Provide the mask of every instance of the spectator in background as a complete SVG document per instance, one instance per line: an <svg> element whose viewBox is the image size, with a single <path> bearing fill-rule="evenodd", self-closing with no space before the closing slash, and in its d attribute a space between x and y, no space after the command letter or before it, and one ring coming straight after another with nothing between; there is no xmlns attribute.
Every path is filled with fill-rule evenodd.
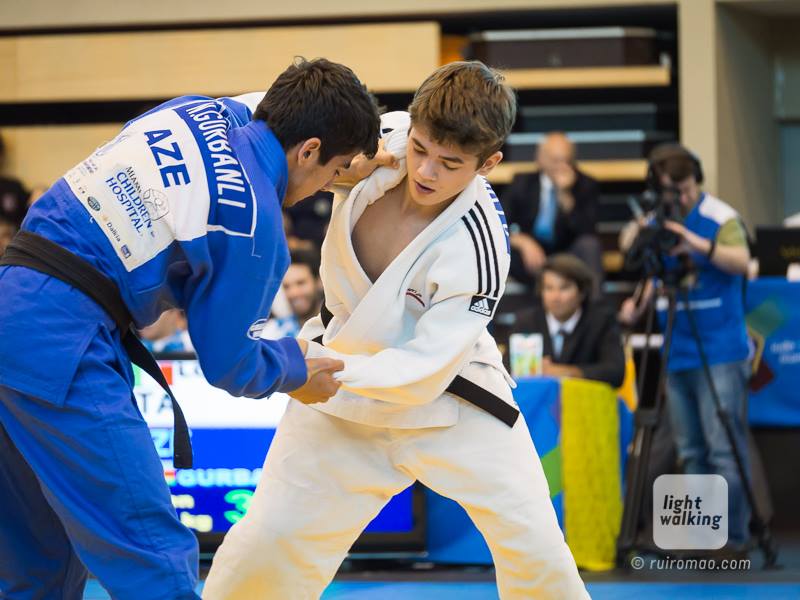
<svg viewBox="0 0 800 600"><path fill-rule="evenodd" d="M7 246L16 233L18 229L17 225L4 217L0 217L0 257L4 253Z"/></svg>
<svg viewBox="0 0 800 600"><path fill-rule="evenodd" d="M140 331L143 343L150 351L156 353L179 352L195 352L188 333L186 317L181 309L170 309L161 314L158 320Z"/></svg>
<svg viewBox="0 0 800 600"><path fill-rule="evenodd" d="M282 216L284 233L287 243L288 248L292 251L297 250L302 250L309 251L314 249L314 244L311 240L304 239L295 235L294 224L291 216L285 208L282 212Z"/></svg>
<svg viewBox="0 0 800 600"><path fill-rule="evenodd" d="M320 257L316 251L298 251L291 252L291 264L283 280L282 286L288 302L291 306L292 312L300 328L311 318L319 314L323 300L322 286L319 273Z"/></svg>
<svg viewBox="0 0 800 600"><path fill-rule="evenodd" d="M292 235L302 240L307 240L313 243L314 247L321 247L331 214L333 200L332 193L325 191L321 191L313 196L286 209L292 223Z"/></svg>
<svg viewBox="0 0 800 600"><path fill-rule="evenodd" d="M734 556L746 555L751 508L748 504L729 438L721 421L705 373L704 358L724 410L747 477L751 478L747 448L747 404L750 367L744 303L744 284L750 257L746 231L739 215L730 205L702 190L703 175L700 160L679 144L665 144L655 148L650 155L650 163L663 200L675 196L683 223L667 220L664 226L680 240L669 254L662 257L667 270L677 273L681 264L687 273L680 284L670 350L667 359L667 403L673 437L684 474L716 473L726 479L729 492L729 525L726 552ZM619 317L624 324L632 325L639 319L659 289L649 280L639 299L629 298L622 304ZM656 304L662 331L667 322L666 298L660 297ZM633 242L640 227L634 224L622 244Z"/></svg>
<svg viewBox="0 0 800 600"><path fill-rule="evenodd" d="M576 169L574 144L562 133L549 133L538 147L537 160L540 170L535 173L516 175L503 196L502 200L511 235L512 259L509 273L517 280L532 287L549 254L567 252L578 257L591 268L599 282L602 278L602 249L596 233L596 210L599 192L597 181Z"/></svg>
<svg viewBox="0 0 800 600"><path fill-rule="evenodd" d="M27 211L29 194L19 180L8 176L0 176L0 217L12 223L18 228L21 224ZM0 137L0 169L5 168L5 146L2 137Z"/></svg>
<svg viewBox="0 0 800 600"><path fill-rule="evenodd" d="M292 250L291 255L291 263L284 277L282 284L282 291L291 309L291 314L285 317L279 317L272 315L261 334L261 338L274 339L290 336L295 337L307 320L319 314L323 300L323 293L319 270L320 259L319 253L314 250Z"/></svg>
<svg viewBox="0 0 800 600"><path fill-rule="evenodd" d="M569 254L558 254L549 258L543 265L539 283L542 305L518 312L514 331L520 333L540 333L543 337L543 374L548 376L585 378L604 382L618 388L623 382L625 371L625 359L621 335L614 312L591 301L594 284L593 274L581 260Z"/></svg>

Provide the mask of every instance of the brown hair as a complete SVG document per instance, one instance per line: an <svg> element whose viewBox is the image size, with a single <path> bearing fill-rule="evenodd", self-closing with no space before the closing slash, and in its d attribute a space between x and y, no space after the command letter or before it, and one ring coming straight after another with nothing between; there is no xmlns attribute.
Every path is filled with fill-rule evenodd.
<svg viewBox="0 0 800 600"><path fill-rule="evenodd" d="M541 295L544 273L549 272L555 273L563 278L573 282L577 287L580 293L584 298L583 303L586 303L591 297L594 290L595 282L595 278L593 273L585 263L574 255L561 253L553 255L547 259L542 269L541 275L539 279L539 295Z"/></svg>
<svg viewBox="0 0 800 600"><path fill-rule="evenodd" d="M310 270L312 277L316 280L320 278L319 270L321 259L319 253L316 249L306 249L299 248L290 251L291 265L305 265Z"/></svg>
<svg viewBox="0 0 800 600"><path fill-rule="evenodd" d="M673 183L680 182L693 175L697 182L701 183L703 178L702 171L699 161L690 151L678 143L668 142L659 145L652 149L648 158L650 164L648 175L648 184L658 189L661 185L660 178L666 174Z"/></svg>
<svg viewBox="0 0 800 600"><path fill-rule="evenodd" d="M513 90L505 83L502 75L479 61L461 61L447 64L438 69L424 81L417 91L409 108L412 123L424 126L437 143L453 144L477 156L479 167L490 156L501 148L514 123L516 115L516 99Z"/></svg>
<svg viewBox="0 0 800 600"><path fill-rule="evenodd" d="M659 172L667 175L673 183L681 182L691 176L695 176L695 169L693 161L689 156L682 155L670 157L664 160L658 167Z"/></svg>

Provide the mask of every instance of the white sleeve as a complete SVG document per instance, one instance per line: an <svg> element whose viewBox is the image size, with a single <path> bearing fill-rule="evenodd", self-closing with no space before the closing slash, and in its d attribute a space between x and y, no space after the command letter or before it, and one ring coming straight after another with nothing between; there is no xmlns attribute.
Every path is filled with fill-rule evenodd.
<svg viewBox="0 0 800 600"><path fill-rule="evenodd" d="M480 290L478 282L478 267L470 242L464 239L469 252L464 251L464 245L455 245L432 266L428 277L438 285L430 307L419 319L412 339L398 347L388 348L371 356L327 354L345 360L345 369L336 376L344 389L357 394L384 401L410 405L427 403L440 396L469 359L472 349L490 321L497 302L504 291L509 262L505 251L500 258L496 286L489 290Z"/></svg>
<svg viewBox="0 0 800 600"><path fill-rule="evenodd" d="M247 106L252 113L254 113L258 105L265 95L267 91L261 91L259 92L252 92L239 95L231 98L231 99Z"/></svg>
<svg viewBox="0 0 800 600"><path fill-rule="evenodd" d="M322 316L318 314L305 322L297 336L298 338L310 341L315 339L325 333L325 326L322 321Z"/></svg>
<svg viewBox="0 0 800 600"><path fill-rule="evenodd" d="M410 129L410 114L405 111L395 111L386 113L380 116L381 137L386 138L393 137L388 135L395 130L399 130L403 136L407 135L407 131Z"/></svg>
<svg viewBox="0 0 800 600"><path fill-rule="evenodd" d="M381 136L384 143L384 149L394 155L398 160L400 164L397 169L390 169L390 176L376 177L369 177L355 184L348 184L334 183L327 190L334 193L334 203L340 198L346 200L356 186L369 186L365 193L374 199L382 196L384 191L392 187L406 175L405 160L408 132L410 125L410 117L408 113L403 111L394 111L380 116ZM377 173L388 167L378 168Z"/></svg>

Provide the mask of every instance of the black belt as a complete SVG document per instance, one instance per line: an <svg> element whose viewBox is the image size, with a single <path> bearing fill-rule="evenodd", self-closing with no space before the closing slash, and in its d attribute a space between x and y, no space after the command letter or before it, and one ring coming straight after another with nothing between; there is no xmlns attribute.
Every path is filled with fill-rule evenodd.
<svg viewBox="0 0 800 600"><path fill-rule="evenodd" d="M513 427L519 416L519 410L510 405L501 398L493 394L484 388L461 376L457 375L445 390L446 392L459 397L468 402L480 408L498 419L510 427ZM328 324L332 318L332 314L323 303L320 314L323 325L327 328ZM312 341L322 344L322 335Z"/></svg>
<svg viewBox="0 0 800 600"><path fill-rule="evenodd" d="M173 463L176 468L192 468L192 450L188 427L183 413L162 372L153 356L140 341L132 327L133 320L115 284L88 262L48 239L27 231L19 231L0 258L0 265L21 266L36 270L56 278L72 286L87 295L99 305L113 318L120 330L123 345L131 361L145 371L161 386L171 399L174 419Z"/></svg>

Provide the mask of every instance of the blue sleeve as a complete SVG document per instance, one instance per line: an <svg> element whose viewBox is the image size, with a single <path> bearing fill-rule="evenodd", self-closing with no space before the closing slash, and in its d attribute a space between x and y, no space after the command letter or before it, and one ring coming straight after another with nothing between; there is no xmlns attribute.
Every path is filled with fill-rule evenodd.
<svg viewBox="0 0 800 600"><path fill-rule="evenodd" d="M273 244L272 252L254 252L254 238L211 231L204 237L180 243L191 270L183 280L182 303L187 315L190 336L195 347L203 373L210 383L236 396L259 398L275 392L291 391L304 383L307 375L304 358L296 339L265 340L259 338L260 328L268 314L283 273L288 265L288 251L282 243Z"/></svg>

